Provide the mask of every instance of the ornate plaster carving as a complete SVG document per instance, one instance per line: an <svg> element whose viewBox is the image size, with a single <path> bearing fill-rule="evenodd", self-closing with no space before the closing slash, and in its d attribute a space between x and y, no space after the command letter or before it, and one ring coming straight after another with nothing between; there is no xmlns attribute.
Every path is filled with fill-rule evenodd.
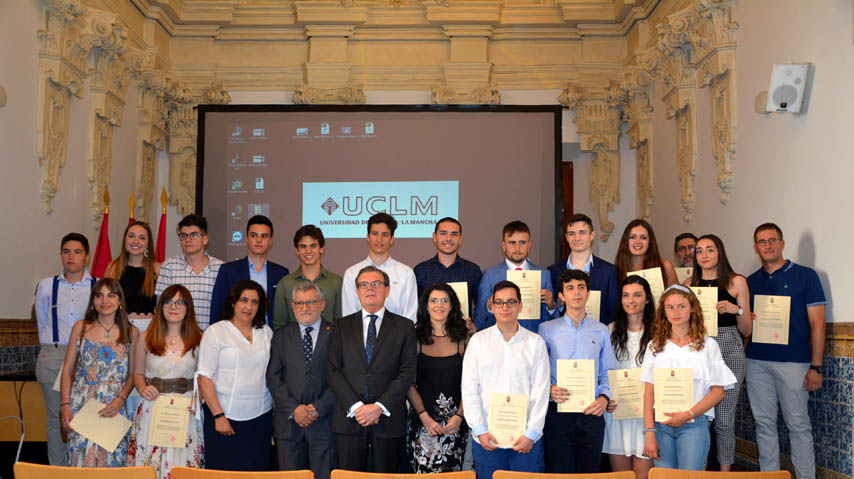
<svg viewBox="0 0 854 479"><path fill-rule="evenodd" d="M431 104L444 104L495 105L500 104L500 95L497 89L490 86L462 90L458 90L445 86L437 86L431 88Z"/></svg>
<svg viewBox="0 0 854 479"><path fill-rule="evenodd" d="M339 104L354 105L363 104L367 101L364 92L361 86L349 86L341 88L330 88L328 89L311 87L307 85L302 85L294 91L293 100L293 104Z"/></svg>
<svg viewBox="0 0 854 479"><path fill-rule="evenodd" d="M629 71L620 86L625 96L624 116L627 123L627 133L630 148L636 149L638 214L640 218L651 221L651 210L653 194L653 131L652 118L653 108L650 102L649 87L651 83L651 78L646 72L638 71Z"/></svg>

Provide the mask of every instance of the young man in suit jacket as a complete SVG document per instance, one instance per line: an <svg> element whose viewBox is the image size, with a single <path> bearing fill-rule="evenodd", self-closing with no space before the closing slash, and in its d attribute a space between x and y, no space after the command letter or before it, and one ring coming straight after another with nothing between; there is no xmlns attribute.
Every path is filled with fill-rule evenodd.
<svg viewBox="0 0 854 479"><path fill-rule="evenodd" d="M276 288L280 280L289 273L289 269L267 259L268 254L273 245L273 225L268 217L261 215L255 215L248 221L246 230L247 234L246 243L248 250L248 255L244 258L222 264L219 269L212 293L210 319L210 325L220 320L229 291L240 280L252 280L260 284L266 293L267 301L266 309L268 326L273 326L273 300L276 294Z"/></svg>
<svg viewBox="0 0 854 479"><path fill-rule="evenodd" d="M266 374L267 382L275 404L274 431L277 446L279 467L281 471L311 469L317 479L329 479L331 470L338 466L331 427L333 398L326 381L326 367L328 347L333 325L320 317L326 305L322 291L315 283L306 281L296 285L292 292L293 296L291 304L295 313L296 322L291 322L277 330L271 345L271 355Z"/></svg>
<svg viewBox="0 0 854 479"><path fill-rule="evenodd" d="M386 473L397 472L405 441L407 419L405 402L406 394L414 380L416 365L416 339L412 321L385 310L385 300L389 293L389 275L374 266L365 266L360 271L354 280L362 310L337 320L330 340L327 369L327 379L335 400L332 424L332 430L335 434L340 469ZM369 445L373 452L373 464L368 463Z"/></svg>

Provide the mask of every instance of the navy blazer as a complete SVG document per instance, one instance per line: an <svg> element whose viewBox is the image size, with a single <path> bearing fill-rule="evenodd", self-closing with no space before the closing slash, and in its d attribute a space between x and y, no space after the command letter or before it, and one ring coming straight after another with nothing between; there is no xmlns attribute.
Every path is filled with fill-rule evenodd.
<svg viewBox="0 0 854 479"><path fill-rule="evenodd" d="M217 275L211 299L210 325L220 320L223 312L228 294L232 287L241 280L249 280L249 261L248 256L240 259L222 264ZM266 311L268 325L272 328L273 308L273 300L275 296L277 286L282 277L286 276L290 272L287 268L268 260L267 262Z"/></svg>
<svg viewBox="0 0 854 479"><path fill-rule="evenodd" d="M619 284L617 278L617 268L612 264L594 255L589 274L590 278L590 290L596 290L601 291L600 314L600 321L604 324L608 324L614 320L615 311L617 302L620 301ZM552 283L555 289L555 297L557 301L558 285L558 277L563 271L567 270L566 261L562 261L549 266L548 270L551 275ZM560 307L561 314L565 313L565 307Z"/></svg>
<svg viewBox="0 0 854 479"><path fill-rule="evenodd" d="M499 282L506 279L508 267L506 260L502 260L499 264L484 271L478 290L477 303L475 310L474 322L479 331L489 327L495 324L495 317L487 308L488 299L492 295L494 286ZM528 320L519 320L519 324L531 331L536 333L541 322L549 320L553 317L553 313L549 313L546 305L540 302L540 319ZM541 271L541 289L553 290L551 278L547 271L539 267L528 261L529 269L532 270Z"/></svg>

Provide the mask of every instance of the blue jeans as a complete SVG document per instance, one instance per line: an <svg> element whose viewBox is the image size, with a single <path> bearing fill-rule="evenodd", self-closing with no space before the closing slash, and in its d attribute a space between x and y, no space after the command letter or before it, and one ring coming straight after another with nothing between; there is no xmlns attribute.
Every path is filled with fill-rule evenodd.
<svg viewBox="0 0 854 479"><path fill-rule="evenodd" d="M695 418L694 422L686 422L681 428L655 423L656 436L659 446L659 458L654 461L656 467L698 471L703 470L710 445L709 421L707 416L702 415Z"/></svg>
<svg viewBox="0 0 854 479"><path fill-rule="evenodd" d="M475 471L479 479L491 479L495 470L503 470L540 473L544 472L543 449L543 440L536 441L528 454L521 454L511 449L498 449L491 451L486 451L478 442L471 440Z"/></svg>

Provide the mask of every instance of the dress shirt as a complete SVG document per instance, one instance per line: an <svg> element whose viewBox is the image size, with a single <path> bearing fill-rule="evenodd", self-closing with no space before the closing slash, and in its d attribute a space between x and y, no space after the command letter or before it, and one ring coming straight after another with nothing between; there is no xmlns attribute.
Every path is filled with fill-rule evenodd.
<svg viewBox="0 0 854 479"><path fill-rule="evenodd" d="M409 319L415 323L418 306L416 279L413 271L410 267L389 257L382 265L376 265L369 256L366 259L348 268L343 276L342 297L342 314L346 316L358 312L361 308L356 289L355 281L360 270L367 266L373 266L387 273L390 280L390 291L385 304L389 311Z"/></svg>
<svg viewBox="0 0 854 479"><path fill-rule="evenodd" d="M505 258L505 263L507 264L508 270L522 270L526 271L531 269L530 268L528 260L526 259L521 263L523 264L518 264L514 263L508 259Z"/></svg>
<svg viewBox="0 0 854 479"><path fill-rule="evenodd" d="M265 258L264 264L260 272L256 271L255 266L251 259L252 258L247 258L247 261L249 269L249 279L261 285L266 295L267 293L267 261Z"/></svg>
<svg viewBox="0 0 854 479"><path fill-rule="evenodd" d="M457 255L455 260L450 266L446 267L440 262L437 254L432 258L416 265L414 269L417 285L417 292L419 299L429 284L438 283L444 283L463 282L467 283L469 306L468 310L472 315L476 299L477 289L482 277L481 270L476 264Z"/></svg>
<svg viewBox="0 0 854 479"><path fill-rule="evenodd" d="M240 421L250 420L272 410L272 397L268 389L266 379L266 370L270 356L270 349L273 332L266 324L261 328L252 328L253 339L251 344L230 320L222 320L208 327L204 333L199 347L198 374L209 378L214 384L218 400L228 418Z"/></svg>
<svg viewBox="0 0 854 479"><path fill-rule="evenodd" d="M565 315L559 318L542 323L539 327L539 333L543 338L546 344L550 361L551 383L556 385L557 367L557 359L594 359L594 369L596 373L597 382L596 395L605 394L610 400L612 396L609 384L608 371L617 368L616 360L607 327L587 315L577 328L571 318Z"/></svg>
<svg viewBox="0 0 854 479"><path fill-rule="evenodd" d="M273 329L275 330L296 319L291 305L293 289L301 282L312 281L320 288L327 305L321 314L322 318L331 323L342 316L341 303L342 277L322 267L319 274L314 280L310 280L304 275L300 266L294 271L282 278L279 282L276 291L274 306Z"/></svg>
<svg viewBox="0 0 854 479"><path fill-rule="evenodd" d="M67 345L74 324L84 317L90 296L92 284L92 278L88 270L84 270L81 280L75 283L70 283L65 277L65 270L59 276L58 289L56 301L57 309L58 337L59 341L55 343L53 337L53 317L51 309L52 301L53 276L42 279L38 285L35 300L35 306L40 344L52 344Z"/></svg>
<svg viewBox="0 0 854 479"><path fill-rule="evenodd" d="M581 269L581 270L589 275L593 264L593 256L592 251L589 255L588 261L586 263ZM571 263L572 254L571 252L567 259L566 265L567 269L571 270L578 269ZM557 289L557 285L553 285L556 287Z"/></svg>
<svg viewBox="0 0 854 479"><path fill-rule="evenodd" d="M382 308L375 313L369 313L363 309L361 310L363 322L363 345L366 345L370 320L370 315L376 315L375 326L377 338L379 337L380 328L382 323L385 312L385 308ZM352 417L355 415L355 411L365 404L361 401L356 402L348 410L347 417ZM385 416L390 416L391 414L389 410L380 402L374 403L381 408Z"/></svg>
<svg viewBox="0 0 854 479"><path fill-rule="evenodd" d="M527 428L524 435L535 442L541 438L549 399L549 369L548 356L545 343L541 337L520 326L515 334L509 341L505 341L501 331L494 325L475 334L468 344L464 358L461 385L464 414L466 421L471 427L474 440L479 442L478 436L488 431L488 413L491 393L512 394L520 394L528 396Z"/></svg>
<svg viewBox="0 0 854 479"><path fill-rule="evenodd" d="M189 291L193 300L197 323L202 330L206 329L210 323L211 298L219 268L224 262L205 253L208 258L208 263L202 270L200 274L196 275L192 268L188 263L183 255L177 255L169 258L162 264L155 289L155 294L159 297L167 287L173 284L180 284L186 287Z"/></svg>
<svg viewBox="0 0 854 479"><path fill-rule="evenodd" d="M321 318L318 318L315 322L308 326L299 325L300 335L300 339L304 338L305 330L309 327L313 328L309 335L311 339L312 343L312 353L316 346L319 333L319 329L321 321Z"/></svg>

